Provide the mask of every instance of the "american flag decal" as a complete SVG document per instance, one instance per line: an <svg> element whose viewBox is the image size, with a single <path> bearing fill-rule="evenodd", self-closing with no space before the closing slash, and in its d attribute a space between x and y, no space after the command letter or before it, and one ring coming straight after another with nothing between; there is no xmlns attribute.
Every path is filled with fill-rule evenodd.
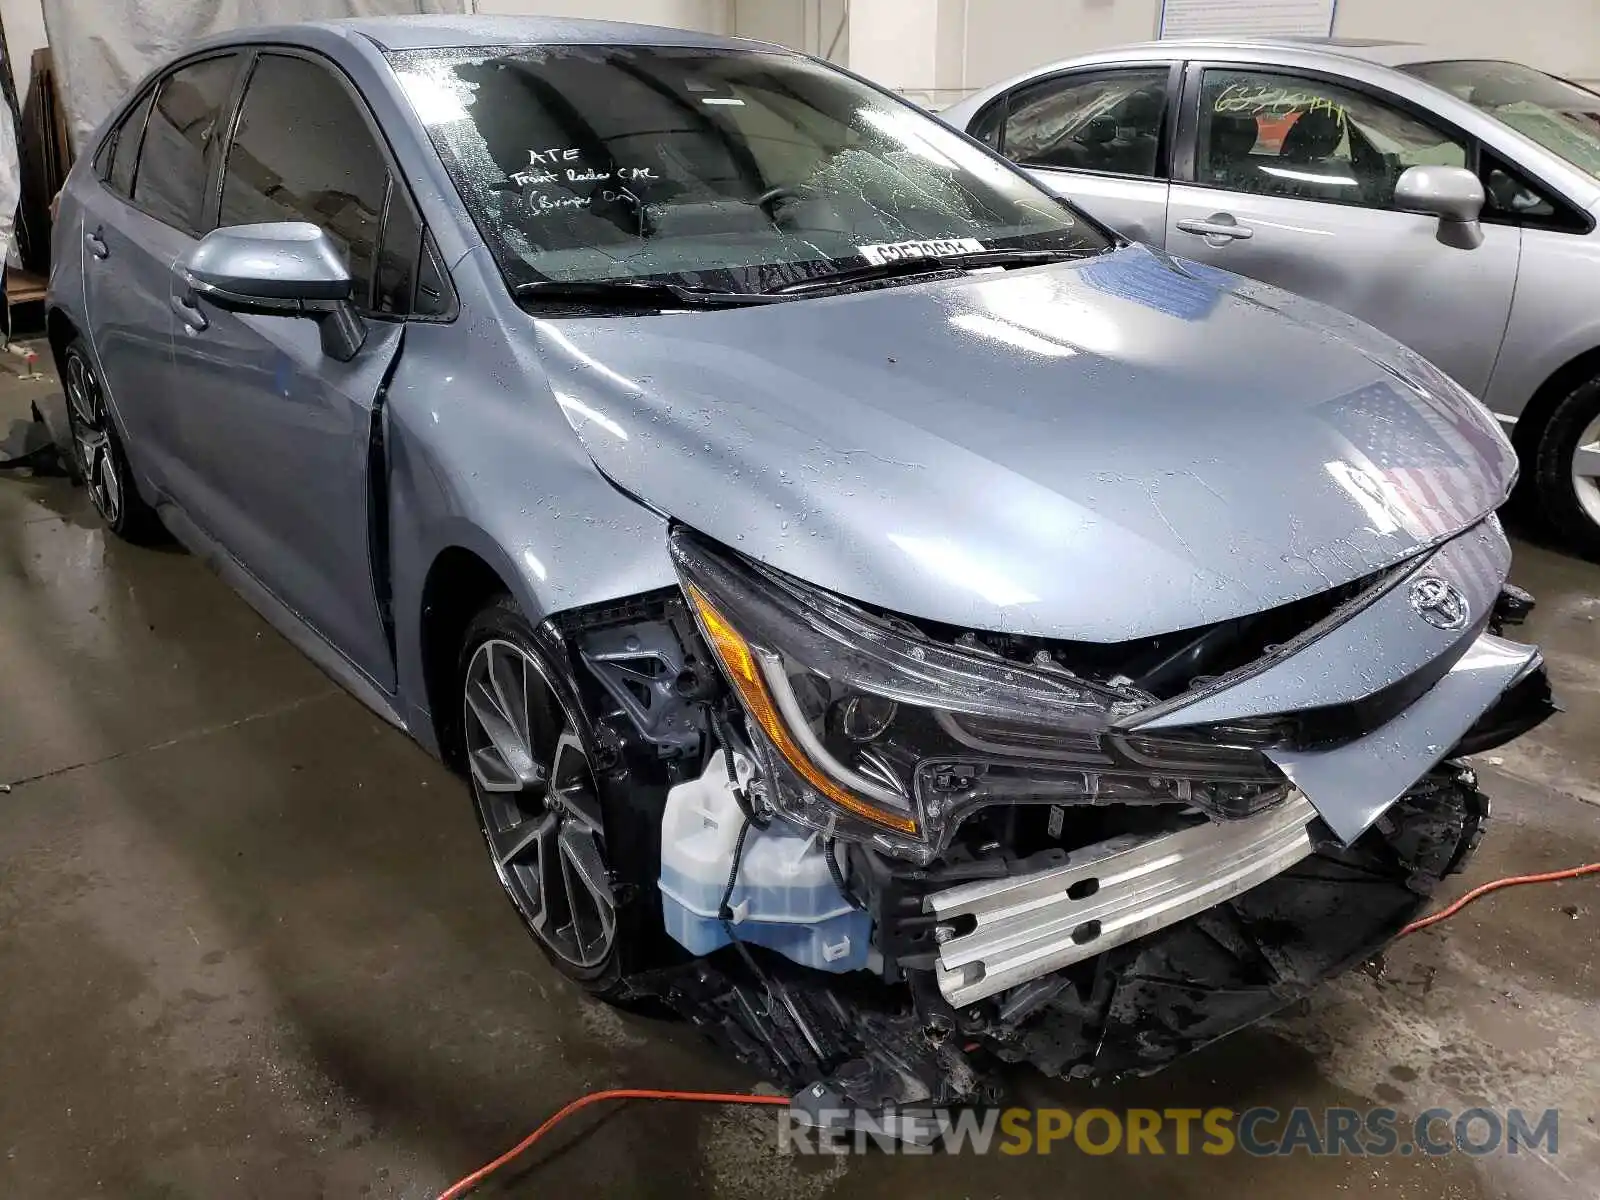
<svg viewBox="0 0 1600 1200"><path fill-rule="evenodd" d="M1380 525L1386 516L1420 543L1437 543L1479 521L1501 499L1495 481L1499 477L1506 451L1498 435L1446 401L1435 400L1397 381L1379 380L1318 406L1318 415L1350 445L1349 461L1335 474L1342 484L1366 494L1368 512ZM1452 567L1466 576L1455 580L1469 594L1497 594L1509 566L1509 552L1496 520L1492 527L1463 536L1447 557Z"/></svg>

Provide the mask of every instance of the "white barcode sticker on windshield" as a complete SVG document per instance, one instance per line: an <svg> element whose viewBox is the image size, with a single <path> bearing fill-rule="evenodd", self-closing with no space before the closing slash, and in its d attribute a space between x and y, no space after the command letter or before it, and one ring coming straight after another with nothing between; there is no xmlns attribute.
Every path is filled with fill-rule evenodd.
<svg viewBox="0 0 1600 1200"><path fill-rule="evenodd" d="M855 248L868 263L876 265L898 260L934 257L969 253L986 249L983 243L973 238L948 238L883 244L861 245Z"/></svg>

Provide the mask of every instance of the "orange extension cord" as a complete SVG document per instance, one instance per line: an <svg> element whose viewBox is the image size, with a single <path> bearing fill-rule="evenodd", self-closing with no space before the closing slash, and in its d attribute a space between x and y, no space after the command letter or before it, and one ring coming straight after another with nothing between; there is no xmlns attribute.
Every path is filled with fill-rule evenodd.
<svg viewBox="0 0 1600 1200"><path fill-rule="evenodd" d="M1504 888L1521 885L1554 882L1600 873L1600 861L1558 871L1501 878L1475 888L1441 910L1411 923L1402 929L1399 936L1403 937L1443 921L1457 913L1471 903L1485 895Z"/></svg>
<svg viewBox="0 0 1600 1200"><path fill-rule="evenodd" d="M768 1095L639 1089L610 1089L590 1093L570 1102L545 1121L523 1140L500 1156L449 1187L437 1200L458 1200L491 1174L525 1152L566 1117L592 1104L607 1100L642 1099L723 1104L738 1104L788 1106L788 1097Z"/></svg>
<svg viewBox="0 0 1600 1200"><path fill-rule="evenodd" d="M788 1106L789 1098L769 1095L638 1089L608 1089L587 1094L569 1103L550 1117L519 1143L495 1159L453 1184L440 1195L438 1200L459 1200L489 1176L524 1153L567 1117L588 1106L606 1100L642 1099L734 1105ZM1403 937L1448 919L1482 896L1507 887L1560 881L1600 873L1600 862L1557 871L1502 878L1473 889L1441 910L1405 926L1398 936Z"/></svg>

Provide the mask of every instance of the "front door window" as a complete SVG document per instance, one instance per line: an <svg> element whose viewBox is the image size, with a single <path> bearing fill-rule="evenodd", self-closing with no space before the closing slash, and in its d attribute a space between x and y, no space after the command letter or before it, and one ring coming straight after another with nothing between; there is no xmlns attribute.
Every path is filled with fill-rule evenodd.
<svg viewBox="0 0 1600 1200"><path fill-rule="evenodd" d="M1406 112L1358 92L1318 80L1286 74L1229 69L1206 70L1201 91L1196 172L1196 182L1242 192L1393 209L1396 182L1407 168L1418 165L1466 166L1465 145Z"/></svg>

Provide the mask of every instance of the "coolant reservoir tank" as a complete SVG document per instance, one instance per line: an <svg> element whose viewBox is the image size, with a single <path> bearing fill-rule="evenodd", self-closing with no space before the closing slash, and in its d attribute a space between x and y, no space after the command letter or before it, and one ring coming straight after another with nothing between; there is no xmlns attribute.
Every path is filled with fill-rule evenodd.
<svg viewBox="0 0 1600 1200"><path fill-rule="evenodd" d="M736 886L730 901L733 934L743 941L762 945L805 966L838 973L867 967L871 924L867 914L855 908L834 883L818 835L775 817L765 830L752 826L746 837ZM660 887L666 931L695 955L704 955L730 943L731 938L717 915L744 817L728 778L724 756L712 754L701 777L670 789L663 818ZM736 758L741 783L748 783L751 774L748 762Z"/></svg>

